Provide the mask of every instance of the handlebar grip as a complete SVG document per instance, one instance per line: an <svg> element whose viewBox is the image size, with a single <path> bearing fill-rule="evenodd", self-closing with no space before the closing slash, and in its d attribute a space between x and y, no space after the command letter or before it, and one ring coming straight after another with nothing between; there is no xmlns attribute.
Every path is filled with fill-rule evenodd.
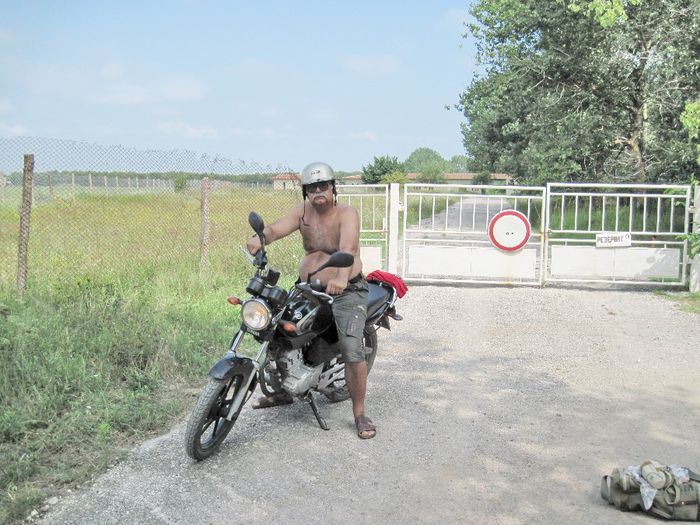
<svg viewBox="0 0 700 525"><path fill-rule="evenodd" d="M321 291L317 291L313 289L313 285L308 283L299 283L295 286L304 294L305 297L318 301L323 302L329 305L333 303L333 298L332 296Z"/></svg>

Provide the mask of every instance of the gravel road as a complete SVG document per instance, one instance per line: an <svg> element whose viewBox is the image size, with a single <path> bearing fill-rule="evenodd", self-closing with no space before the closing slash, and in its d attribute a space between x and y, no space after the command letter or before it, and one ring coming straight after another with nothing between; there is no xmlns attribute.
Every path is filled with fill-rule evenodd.
<svg viewBox="0 0 700 525"><path fill-rule="evenodd" d="M638 513L623 513L602 501L599 494L600 477L618 466L638 464L647 458L700 468L700 380L700 316L680 311L676 304L647 292L607 291L558 288L461 288L414 286L398 306L405 320L379 335L380 348L368 391L368 413L379 427L376 439L363 441L355 437L349 403L320 404L331 430L320 430L308 405L299 402L263 411L245 410L218 454L199 464L187 458L183 446L184 421L165 435L147 442L90 486L60 498L40 522L44 524L231 524L244 523L291 524L376 522L386 524L425 523L535 523L600 524L653 523L654 519Z"/></svg>

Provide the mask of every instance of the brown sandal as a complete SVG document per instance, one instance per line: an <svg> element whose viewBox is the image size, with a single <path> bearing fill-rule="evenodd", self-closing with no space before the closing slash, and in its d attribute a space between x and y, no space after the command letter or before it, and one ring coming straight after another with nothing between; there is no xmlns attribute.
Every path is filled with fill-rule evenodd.
<svg viewBox="0 0 700 525"><path fill-rule="evenodd" d="M366 415L362 415L355 418L355 422L357 430L357 434L360 439L370 439L376 436L376 428L370 419Z"/></svg>

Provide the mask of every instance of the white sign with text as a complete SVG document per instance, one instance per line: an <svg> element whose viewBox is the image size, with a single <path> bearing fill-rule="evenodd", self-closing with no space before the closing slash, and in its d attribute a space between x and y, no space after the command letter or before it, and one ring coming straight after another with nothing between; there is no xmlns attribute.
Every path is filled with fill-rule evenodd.
<svg viewBox="0 0 700 525"><path fill-rule="evenodd" d="M630 247L632 244L632 236L630 232L605 232L596 234L596 248L617 247Z"/></svg>

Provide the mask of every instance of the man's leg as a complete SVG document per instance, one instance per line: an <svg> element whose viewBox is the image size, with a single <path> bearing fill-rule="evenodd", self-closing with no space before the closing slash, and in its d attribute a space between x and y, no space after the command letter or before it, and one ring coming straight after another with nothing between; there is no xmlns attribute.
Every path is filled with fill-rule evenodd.
<svg viewBox="0 0 700 525"><path fill-rule="evenodd" d="M376 429L370 419L365 416L365 399L367 379L367 364L364 360L360 362L346 363L345 370L345 378L353 405L353 414L357 428L358 436L363 439L368 439L374 437L376 433Z"/></svg>
<svg viewBox="0 0 700 525"><path fill-rule="evenodd" d="M332 307L342 354L345 364L345 380L353 405L353 412L358 436L364 439L373 438L377 431L371 420L365 414L365 399L367 380L367 366L363 344L363 332L365 324L368 293L368 286L365 280L350 284L344 293L335 297Z"/></svg>
<svg viewBox="0 0 700 525"><path fill-rule="evenodd" d="M352 401L353 407L353 415L355 418L365 413L365 400L367 380L367 365L365 361L353 363L346 363L345 372L345 378Z"/></svg>

